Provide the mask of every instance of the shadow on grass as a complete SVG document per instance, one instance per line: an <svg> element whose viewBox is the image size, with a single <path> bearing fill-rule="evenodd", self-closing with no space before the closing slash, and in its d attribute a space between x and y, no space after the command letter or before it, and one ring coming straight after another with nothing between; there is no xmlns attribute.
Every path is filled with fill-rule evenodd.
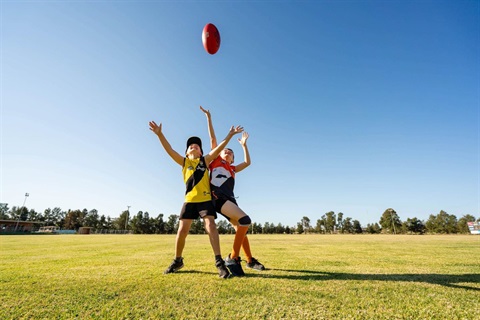
<svg viewBox="0 0 480 320"><path fill-rule="evenodd" d="M266 273L248 274L247 276L283 279L300 280L315 280L319 281L338 280L343 280L347 281L351 280L358 281L386 281L417 282L421 282L468 290L480 291L480 288L472 285L480 283L480 274L463 274L459 275L449 274L368 274L346 273L326 272L306 270L267 269L267 270L290 273L285 275ZM472 286L466 285L464 284L471 284Z"/></svg>
<svg viewBox="0 0 480 320"><path fill-rule="evenodd" d="M245 278L253 278L258 277L274 279L304 280L325 281L334 280L357 281L380 281L403 282L414 282L434 284L454 288L477 291L480 291L480 287L472 286L480 283L480 274L463 274L459 275L449 274L368 274L346 273L327 272L307 270L299 270L277 269L270 268L265 271L259 272L250 272L246 273ZM218 273L212 272L201 271L195 270L179 270L175 274L202 274L215 275ZM290 274L272 274L267 271L276 271Z"/></svg>

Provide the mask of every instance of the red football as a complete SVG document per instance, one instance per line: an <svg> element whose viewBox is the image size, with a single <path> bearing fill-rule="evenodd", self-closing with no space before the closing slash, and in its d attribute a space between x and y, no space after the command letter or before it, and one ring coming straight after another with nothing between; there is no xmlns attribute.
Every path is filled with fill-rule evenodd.
<svg viewBox="0 0 480 320"><path fill-rule="evenodd" d="M218 30L214 24L209 23L205 25L205 26L202 33L202 39L203 45L205 49L208 53L213 55L214 54L219 50L221 40L220 39L220 35Z"/></svg>

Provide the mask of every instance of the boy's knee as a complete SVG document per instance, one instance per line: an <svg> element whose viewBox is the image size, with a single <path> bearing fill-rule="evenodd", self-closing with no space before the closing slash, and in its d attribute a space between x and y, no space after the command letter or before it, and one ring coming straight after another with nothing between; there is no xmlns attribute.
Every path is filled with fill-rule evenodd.
<svg viewBox="0 0 480 320"><path fill-rule="evenodd" d="M238 220L238 224L241 226L249 226L251 224L251 220L249 216L247 215L243 217Z"/></svg>
<svg viewBox="0 0 480 320"><path fill-rule="evenodd" d="M178 232L180 236L184 236L188 235L189 231L189 228L180 228L178 231Z"/></svg>

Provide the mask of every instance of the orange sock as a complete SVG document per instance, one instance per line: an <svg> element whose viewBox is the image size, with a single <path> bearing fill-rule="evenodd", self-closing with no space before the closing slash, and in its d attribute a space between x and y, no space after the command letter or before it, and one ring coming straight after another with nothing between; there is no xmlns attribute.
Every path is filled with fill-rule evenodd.
<svg viewBox="0 0 480 320"><path fill-rule="evenodd" d="M249 241L247 236L245 236L243 240L242 247L246 257L247 262L250 263L251 263L252 254L250 248Z"/></svg>
<svg viewBox="0 0 480 320"><path fill-rule="evenodd" d="M248 228L247 226L238 226L236 232L233 245L233 249L231 254L231 258L235 258L239 256L240 254L240 249L245 238Z"/></svg>

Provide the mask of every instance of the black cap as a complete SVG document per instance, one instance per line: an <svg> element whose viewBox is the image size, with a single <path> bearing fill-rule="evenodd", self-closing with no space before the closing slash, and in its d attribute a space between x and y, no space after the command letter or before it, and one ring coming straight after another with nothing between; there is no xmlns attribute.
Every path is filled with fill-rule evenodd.
<svg viewBox="0 0 480 320"><path fill-rule="evenodd" d="M202 154L203 156L202 142L200 138L198 137L192 136L194 137L190 137L187 141L185 154L187 152L188 148L191 144L197 144L200 148Z"/></svg>

